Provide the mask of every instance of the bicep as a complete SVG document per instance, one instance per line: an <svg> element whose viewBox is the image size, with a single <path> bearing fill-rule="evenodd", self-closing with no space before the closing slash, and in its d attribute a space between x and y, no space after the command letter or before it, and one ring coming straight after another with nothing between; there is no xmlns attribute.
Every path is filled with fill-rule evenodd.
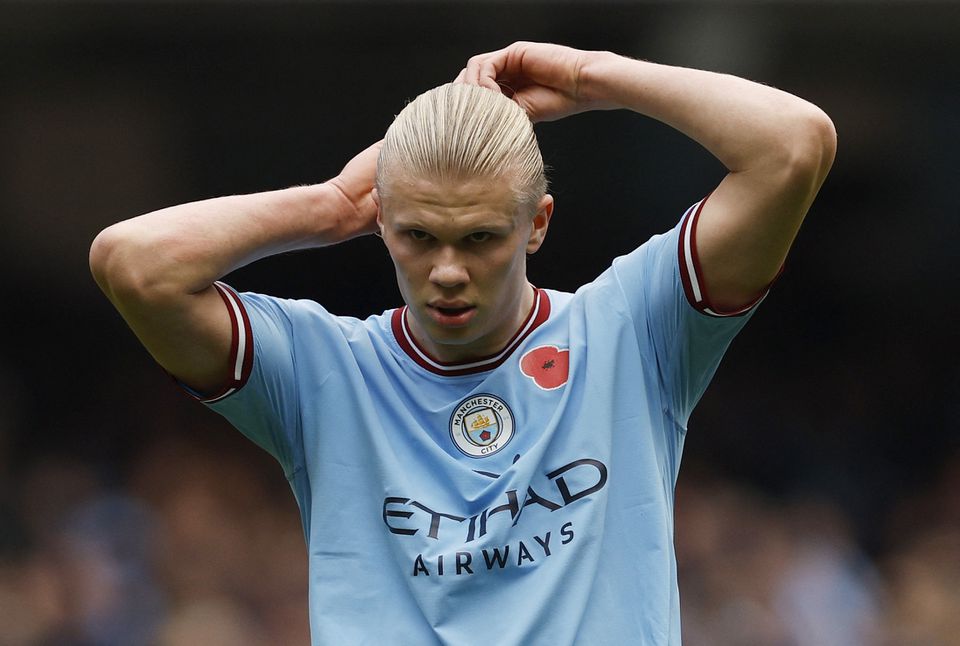
<svg viewBox="0 0 960 646"><path fill-rule="evenodd" d="M793 144L772 153L769 159L754 167L729 173L706 201L699 216L696 229L696 250L711 305L719 311L732 311L754 301L778 275L803 220L829 170L835 149L835 136L832 125L824 115L822 120L812 120L805 137L795 139Z"/></svg>
<svg viewBox="0 0 960 646"><path fill-rule="evenodd" d="M207 394L220 390L232 380L231 356L236 354L232 349L236 342L229 303L221 288L212 285L198 293L172 296L138 293L133 290L114 289L108 296L134 333L152 356L167 372L198 393Z"/></svg>

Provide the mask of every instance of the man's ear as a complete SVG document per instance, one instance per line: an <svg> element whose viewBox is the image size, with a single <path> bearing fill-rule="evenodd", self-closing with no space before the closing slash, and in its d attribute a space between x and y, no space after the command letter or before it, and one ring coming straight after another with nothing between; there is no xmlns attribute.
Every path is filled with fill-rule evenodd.
<svg viewBox="0 0 960 646"><path fill-rule="evenodd" d="M549 194L545 194L538 204L536 213L533 218L531 232L526 247L526 253L529 255L535 253L541 246L545 238L554 207L554 198Z"/></svg>
<svg viewBox="0 0 960 646"><path fill-rule="evenodd" d="M384 227L382 219L382 212L380 196L376 188L372 188L371 191L371 196L376 206L377 211L376 220L378 230L374 233L382 238Z"/></svg>

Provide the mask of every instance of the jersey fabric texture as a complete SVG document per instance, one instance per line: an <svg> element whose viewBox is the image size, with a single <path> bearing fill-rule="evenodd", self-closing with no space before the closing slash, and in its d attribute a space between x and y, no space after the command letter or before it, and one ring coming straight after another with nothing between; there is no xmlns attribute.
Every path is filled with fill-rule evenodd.
<svg viewBox="0 0 960 646"><path fill-rule="evenodd" d="M217 284L234 322L234 383L206 402L280 462L299 504L308 548L311 632L313 644L550 644L680 644L679 598L673 540L674 489L689 416L729 344L753 309L719 317L704 293L695 255L695 228L700 202L667 234L655 236L573 294L539 289L527 320L502 353L465 364L443 364L421 350L407 328L404 307L362 320L335 316L314 302L236 292Z"/></svg>

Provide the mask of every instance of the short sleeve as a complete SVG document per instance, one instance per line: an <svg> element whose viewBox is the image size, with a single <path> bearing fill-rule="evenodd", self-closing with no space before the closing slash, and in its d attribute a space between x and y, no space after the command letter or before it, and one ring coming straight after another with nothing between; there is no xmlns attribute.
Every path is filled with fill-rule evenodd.
<svg viewBox="0 0 960 646"><path fill-rule="evenodd" d="M731 341L746 323L763 297L737 312L721 312L712 306L705 292L696 253L696 224L703 201L689 208L676 226L667 233L655 236L635 251L614 261L613 271L629 305L640 344L653 348L662 390L669 414L679 426L685 429L690 415L709 383Z"/></svg>
<svg viewBox="0 0 960 646"><path fill-rule="evenodd" d="M224 284L216 283L230 312L233 329L231 360L234 369L232 383L222 392L201 400L213 410L224 416L241 432L276 458L289 479L302 463L302 438L296 382L296 368L292 322L288 310L290 302L273 297L250 293L239 294Z"/></svg>

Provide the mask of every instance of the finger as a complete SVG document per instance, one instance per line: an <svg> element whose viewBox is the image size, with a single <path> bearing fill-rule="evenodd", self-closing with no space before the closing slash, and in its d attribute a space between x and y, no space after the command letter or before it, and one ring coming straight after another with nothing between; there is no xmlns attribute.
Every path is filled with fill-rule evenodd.
<svg viewBox="0 0 960 646"><path fill-rule="evenodd" d="M465 69L465 73L464 82L475 85L482 85L494 89L490 84L481 81L481 71L487 61L501 58L506 59L506 53L510 46L501 49L475 55L468 59ZM496 77L493 76L494 82Z"/></svg>
<svg viewBox="0 0 960 646"><path fill-rule="evenodd" d="M464 70L465 76L465 82L474 85L479 85L480 83L479 71L483 61L484 54L472 56L467 62L467 64Z"/></svg>
<svg viewBox="0 0 960 646"><path fill-rule="evenodd" d="M505 65L505 57L500 57L492 56L482 61L478 68L478 84L489 89L500 92L501 89L497 81Z"/></svg>
<svg viewBox="0 0 960 646"><path fill-rule="evenodd" d="M452 83L461 83L461 84L466 82L466 68L462 69Z"/></svg>

